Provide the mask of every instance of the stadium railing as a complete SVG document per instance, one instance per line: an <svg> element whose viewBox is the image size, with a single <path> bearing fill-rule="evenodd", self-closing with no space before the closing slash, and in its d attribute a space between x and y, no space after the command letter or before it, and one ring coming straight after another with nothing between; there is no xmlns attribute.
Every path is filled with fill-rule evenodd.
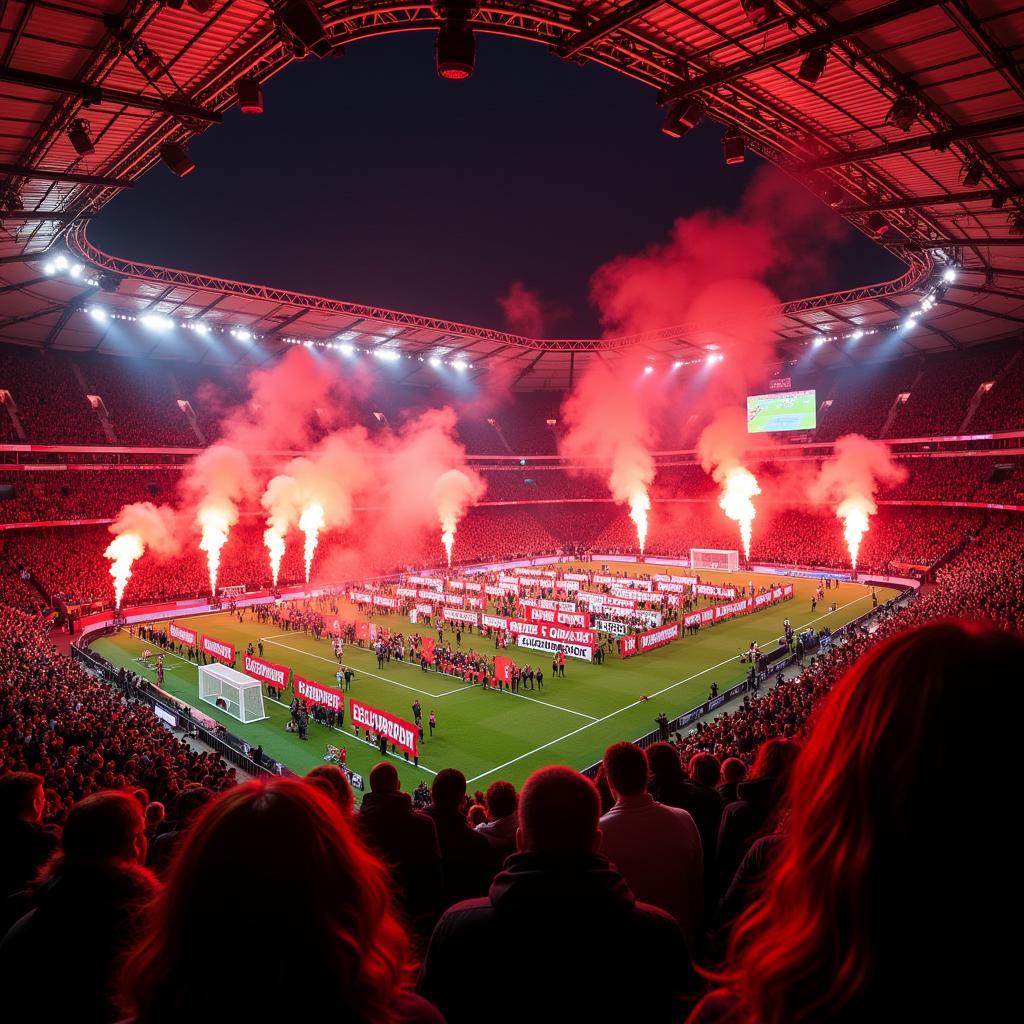
<svg viewBox="0 0 1024 1024"><path fill-rule="evenodd" d="M132 672L126 672L123 684L119 682L116 668L94 653L76 644L71 647L74 657L82 666L120 691L126 700L137 700L149 705L157 716L172 728L179 728L215 751L229 763L255 777L261 776L292 775L291 771L281 764L279 773L257 763L245 753L243 741L229 732L217 734L194 719L191 706L172 697Z"/></svg>

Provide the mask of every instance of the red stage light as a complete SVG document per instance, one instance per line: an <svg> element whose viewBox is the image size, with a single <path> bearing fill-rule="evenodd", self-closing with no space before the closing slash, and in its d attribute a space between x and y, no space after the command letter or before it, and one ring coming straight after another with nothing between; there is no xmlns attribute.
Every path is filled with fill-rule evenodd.
<svg viewBox="0 0 1024 1024"><path fill-rule="evenodd" d="M475 40L471 29L461 19L447 20L439 29L436 44L436 63L439 76L449 80L463 80L469 78L473 72L475 61Z"/></svg>
<svg viewBox="0 0 1024 1024"><path fill-rule="evenodd" d="M184 177L196 169L196 164L192 161L184 147L177 143L166 143L160 147L160 156L174 174L180 177Z"/></svg>
<svg viewBox="0 0 1024 1024"><path fill-rule="evenodd" d="M262 114L264 110L262 88L257 80L250 78L241 78L236 83L236 91L241 111L247 114Z"/></svg>

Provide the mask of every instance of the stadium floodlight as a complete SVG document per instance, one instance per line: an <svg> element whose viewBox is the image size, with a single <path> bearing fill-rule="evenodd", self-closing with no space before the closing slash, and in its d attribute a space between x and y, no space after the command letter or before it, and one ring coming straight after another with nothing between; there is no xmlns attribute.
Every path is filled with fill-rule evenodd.
<svg viewBox="0 0 1024 1024"><path fill-rule="evenodd" d="M57 268L54 261L49 261L44 265L43 270L44 274L48 276L52 276L56 272Z"/></svg>
<svg viewBox="0 0 1024 1024"><path fill-rule="evenodd" d="M441 361L438 357L434 356L429 358L429 363L431 366L436 368L442 365Z"/></svg>
<svg viewBox="0 0 1024 1024"><path fill-rule="evenodd" d="M103 323L108 320L108 315L106 310L99 306L91 306L88 312L91 318L98 322Z"/></svg>
<svg viewBox="0 0 1024 1024"><path fill-rule="evenodd" d="M984 168L980 161L974 160L967 164L964 169L963 178L963 184L968 187L976 187L980 182L984 172Z"/></svg>
<svg viewBox="0 0 1024 1024"><path fill-rule="evenodd" d="M468 26L465 13L449 11L445 20L438 31L435 50L437 71L439 76L448 80L465 80L471 76L475 65L475 40L472 29Z"/></svg>
<svg viewBox="0 0 1024 1024"><path fill-rule="evenodd" d="M755 27L760 27L779 15L778 8L773 0L741 0L741 5L750 23Z"/></svg>
<svg viewBox="0 0 1024 1024"><path fill-rule="evenodd" d="M54 261L55 268L62 271L67 269L69 265L68 259L63 255L58 255Z"/></svg>
<svg viewBox="0 0 1024 1024"><path fill-rule="evenodd" d="M944 271L943 278L944 281L950 283L956 280L956 269L953 267L949 267Z"/></svg>
<svg viewBox="0 0 1024 1024"><path fill-rule="evenodd" d="M861 340L864 336L864 330L855 330L851 336L851 340L857 341Z"/></svg>
<svg viewBox="0 0 1024 1024"><path fill-rule="evenodd" d="M236 82L236 93L241 111L246 114L262 114L264 110L262 87L259 81L250 77L243 77Z"/></svg>
<svg viewBox="0 0 1024 1024"><path fill-rule="evenodd" d="M68 138L76 152L80 156L88 156L95 152L95 144L91 136L89 122L81 118L76 118L72 122L68 132Z"/></svg>
<svg viewBox="0 0 1024 1024"><path fill-rule="evenodd" d="M70 276L74 278L78 278L81 274L83 269L80 264L75 263L74 265L73 263L69 269Z"/></svg>
<svg viewBox="0 0 1024 1024"><path fill-rule="evenodd" d="M702 106L698 101L682 99L671 103L662 126L662 132L672 138L679 138L698 124L702 118L704 111Z"/></svg>
<svg viewBox="0 0 1024 1024"><path fill-rule="evenodd" d="M919 109L917 102L911 96L900 96L893 104L887 116L887 121L892 123L903 132L909 131L918 115Z"/></svg>
<svg viewBox="0 0 1024 1024"><path fill-rule="evenodd" d="M351 343L344 341L337 343L337 349L347 356L354 355L355 349Z"/></svg>
<svg viewBox="0 0 1024 1024"><path fill-rule="evenodd" d="M173 327L173 323L169 318L154 314L146 314L140 318L140 323L148 329L159 331L166 331Z"/></svg>
<svg viewBox="0 0 1024 1024"><path fill-rule="evenodd" d="M684 365L683 361L675 360L672 365L673 370L679 369Z"/></svg>
<svg viewBox="0 0 1024 1024"><path fill-rule="evenodd" d="M644 368L643 373L648 374L653 373L654 369L653 365L647 364Z"/></svg>
<svg viewBox="0 0 1024 1024"><path fill-rule="evenodd" d="M822 47L809 51L804 58L798 71L798 78L810 84L815 84L821 77L825 69L828 50Z"/></svg>
<svg viewBox="0 0 1024 1024"><path fill-rule="evenodd" d="M467 364L464 360L456 359L452 364L454 369L460 372L464 372L467 368Z"/></svg>
<svg viewBox="0 0 1024 1024"><path fill-rule="evenodd" d="M889 224L880 212L875 211L867 219L866 225L869 230L875 237L879 238L886 234L889 229Z"/></svg>
<svg viewBox="0 0 1024 1024"><path fill-rule="evenodd" d="M813 346L817 348L825 345L828 339L820 335L818 335L813 338Z"/></svg>
<svg viewBox="0 0 1024 1024"><path fill-rule="evenodd" d="M379 359L386 362L398 362L401 358L401 353L392 349L377 348L372 353Z"/></svg>
<svg viewBox="0 0 1024 1024"><path fill-rule="evenodd" d="M189 327L197 333L203 336L208 334L210 329L208 325L200 321L189 321Z"/></svg>
<svg viewBox="0 0 1024 1024"><path fill-rule="evenodd" d="M252 340L252 335L249 330L242 328L235 328L230 331L230 335L237 340L244 342L248 342Z"/></svg>
<svg viewBox="0 0 1024 1024"><path fill-rule="evenodd" d="M161 158L173 173L182 179L196 169L196 163L189 157L185 148L179 143L170 142L162 145L159 150Z"/></svg>
<svg viewBox="0 0 1024 1024"><path fill-rule="evenodd" d="M742 135L734 129L729 128L723 137L723 150L726 165L735 165L745 163L745 141Z"/></svg>

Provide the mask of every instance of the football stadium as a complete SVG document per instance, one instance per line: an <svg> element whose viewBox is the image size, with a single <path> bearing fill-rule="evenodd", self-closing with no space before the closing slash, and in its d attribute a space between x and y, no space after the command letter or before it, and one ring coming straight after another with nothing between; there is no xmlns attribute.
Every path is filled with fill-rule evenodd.
<svg viewBox="0 0 1024 1024"><path fill-rule="evenodd" d="M16 0L0 6L0 975L8 1019L138 1023L324 1016L373 1024L585 1019L741 1024L994 1016L1000 976L979 915L1006 876L994 845L976 843L964 811L998 822L1015 718L997 710L1024 657L1024 9L1003 0L761 0L549 2L545 0ZM194 948L199 935L220 949L206 964ZM523 968L491 962L521 949Z"/></svg>

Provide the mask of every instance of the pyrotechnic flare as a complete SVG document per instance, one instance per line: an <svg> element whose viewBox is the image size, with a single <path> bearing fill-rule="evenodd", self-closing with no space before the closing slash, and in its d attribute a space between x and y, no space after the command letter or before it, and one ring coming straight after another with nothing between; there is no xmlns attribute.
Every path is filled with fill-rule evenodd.
<svg viewBox="0 0 1024 1024"><path fill-rule="evenodd" d="M442 540L446 553L448 565L451 565L455 534L458 522L465 514L482 496L486 488L486 484L476 472L468 468L463 470L451 469L441 474L434 483L432 495L436 503L438 518L442 528Z"/></svg>
<svg viewBox="0 0 1024 1024"><path fill-rule="evenodd" d="M743 467L736 466L726 471L723 482L723 489L719 504L727 516L739 524L745 559L749 562L752 526L756 511L752 498L761 493L757 480L750 471Z"/></svg>
<svg viewBox="0 0 1024 1024"><path fill-rule="evenodd" d="M110 573L114 580L115 598L115 608L120 609L124 592L128 581L131 577L131 564L144 553L144 546L140 537L134 533L123 533L113 539L104 552L105 557L111 559Z"/></svg>
<svg viewBox="0 0 1024 1024"><path fill-rule="evenodd" d="M277 587L281 562L285 551L285 539L276 528L270 527L264 531L264 542L268 551L272 574L273 584Z"/></svg>
<svg viewBox="0 0 1024 1024"><path fill-rule="evenodd" d="M310 580L312 562L318 541L319 531L325 527L324 508L318 503L313 503L304 508L300 516L298 526L305 536L304 554L305 562L305 578L307 585Z"/></svg>
<svg viewBox="0 0 1024 1024"><path fill-rule="evenodd" d="M835 501L836 514L844 523L844 534L850 554L852 566L856 571L861 543L869 528L870 517L878 511L874 498L881 484L897 484L907 477L904 467L894 462L886 445L855 434L839 438L835 443L832 457L823 463L817 479L809 489L809 496L814 502Z"/></svg>
<svg viewBox="0 0 1024 1024"><path fill-rule="evenodd" d="M201 528L202 534L199 546L207 555L211 591L212 596L216 596L221 551L228 538L228 532L230 528L230 516L227 511L210 508L201 508L196 515Z"/></svg>
<svg viewBox="0 0 1024 1024"><path fill-rule="evenodd" d="M630 517L636 526L640 553L644 553L648 529L648 515L651 505L650 499L645 489L637 489L629 498Z"/></svg>

